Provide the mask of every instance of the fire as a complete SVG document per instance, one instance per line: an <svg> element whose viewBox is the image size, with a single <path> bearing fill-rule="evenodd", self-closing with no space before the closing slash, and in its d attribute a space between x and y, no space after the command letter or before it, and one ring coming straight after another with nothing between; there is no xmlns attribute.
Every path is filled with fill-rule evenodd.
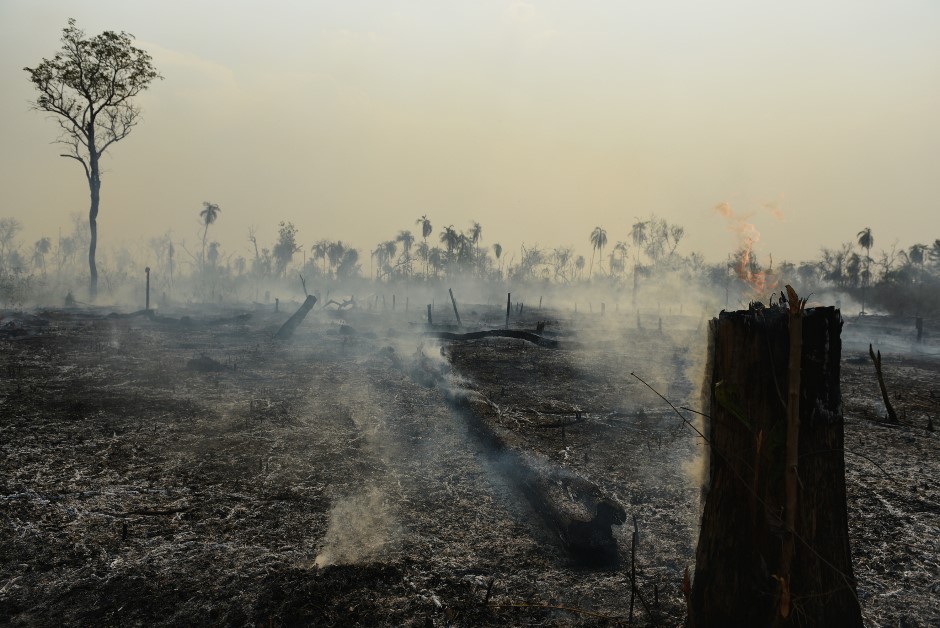
<svg viewBox="0 0 940 628"><path fill-rule="evenodd" d="M738 243L738 250L735 271L739 279L749 285L755 294L764 295L769 291L775 289L778 280L763 271L755 268L755 248L760 239L760 233L754 224L749 221L753 214L737 214L728 202L722 202L715 207L715 211L728 221L728 229L736 236ZM775 217L782 218L782 213L774 205L772 212Z"/></svg>

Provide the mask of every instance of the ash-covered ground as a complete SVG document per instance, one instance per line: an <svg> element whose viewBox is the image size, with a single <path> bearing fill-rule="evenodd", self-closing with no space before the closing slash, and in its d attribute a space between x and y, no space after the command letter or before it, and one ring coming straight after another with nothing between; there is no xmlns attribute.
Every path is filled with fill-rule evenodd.
<svg viewBox="0 0 940 628"><path fill-rule="evenodd" d="M556 349L509 337L446 342L425 336L421 312L314 310L288 342L272 338L296 305L271 308L168 310L157 316L108 316L109 310L3 312L0 324L0 622L15 625L79 624L112 625L248 624L286 625L615 625L630 622L632 571L638 584L632 619L642 625L681 625L685 615L681 577L693 565L700 503L700 439L655 392L679 406L697 407L705 355L704 320L670 311L582 313L532 309L512 319L513 328L534 330L544 321L542 336L559 341ZM910 330L871 319L846 322L843 372L851 543L863 614L870 625L936 625L940 620L940 496L937 434L925 429L940 420L940 352L936 343L913 344ZM578 476L623 506L628 521L614 528L619 564L584 565L575 558L528 497L508 456L552 477ZM886 425L867 341L882 347L886 379L903 424ZM505 313L496 308L466 306L464 327L499 327ZM471 394L489 410L482 418L454 402ZM638 541L631 570L631 539L636 528Z"/></svg>

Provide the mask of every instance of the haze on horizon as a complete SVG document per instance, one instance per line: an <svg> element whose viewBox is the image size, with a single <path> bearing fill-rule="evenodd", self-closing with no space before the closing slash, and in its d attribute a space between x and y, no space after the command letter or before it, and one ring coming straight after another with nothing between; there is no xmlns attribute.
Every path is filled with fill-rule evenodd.
<svg viewBox="0 0 940 628"><path fill-rule="evenodd" d="M681 251L702 251L710 262L724 259L739 243L714 207L726 202L760 231L759 261L808 259L871 226L877 248L931 241L940 235L940 115L940 4L918 1L901 3L607 2L276 2L88 2L0 0L0 75L4 96L0 103L0 216L20 220L26 242L71 230L73 213L88 214L88 189L78 164L58 156L56 123L27 105L35 95L23 69L55 54L68 17L91 36L107 29L132 33L164 77L139 99L144 121L105 157L99 226L102 248L139 243L170 230L176 239L196 244L202 200L217 203L224 209L211 234L226 253L248 254L248 227L256 227L260 241L274 242L279 221L293 221L306 248L319 238L341 239L367 252L405 228L419 234L415 219L426 213L436 229L483 224L483 244L569 246L589 255L588 235L598 224L607 230L610 243L629 239L630 224L653 213L687 229Z"/></svg>

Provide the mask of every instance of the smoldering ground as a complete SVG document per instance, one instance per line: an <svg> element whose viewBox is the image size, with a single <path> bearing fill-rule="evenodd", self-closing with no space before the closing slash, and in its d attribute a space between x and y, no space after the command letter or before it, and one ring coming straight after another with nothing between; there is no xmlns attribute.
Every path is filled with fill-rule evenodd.
<svg viewBox="0 0 940 628"><path fill-rule="evenodd" d="M104 313L44 312L7 315L23 332L21 341L4 338L4 426L3 541L9 553L0 582L4 616L21 625L42 614L66 622L209 622L286 621L408 624L448 620L469 625L544 622L574 624L594 621L577 610L623 619L628 611L629 573L622 568L588 570L577 566L527 502L491 447L471 433L450 399L455 391L470 391L497 407L498 429L562 480L570 474L590 481L623 505L629 524L613 527L622 558L628 558L633 515L640 533L636 557L641 596L662 621L682 617L681 575L693 558L699 490L686 471L701 452L696 437L655 394L630 375L636 373L678 406L697 399L708 292L668 302L641 285L637 307L602 286L591 292L520 287L521 313L511 307L510 328L537 329L560 343L557 350L510 338L442 342L426 337L426 303L434 298L436 324L457 325L446 289L408 297L409 312L402 311L403 287L389 286L384 300L358 298L358 308L315 308L289 342L272 342L271 337L293 310L286 297L275 314L272 305L252 307L246 319L223 307L161 308L161 317L103 318ZM919 596L927 563L894 553L881 560L868 532L852 537L864 554L858 574L875 617L894 617L906 607L931 609ZM913 547L931 524L930 487L902 494L877 484L882 472L848 453L851 476L865 484L856 518L876 530L879 499L914 519L904 541ZM454 285L464 326L505 324L505 296L474 294ZM912 482L930 468L930 439L890 432L895 456L914 465L899 476ZM847 407L855 421L872 421L869 364L851 365ZM887 574L903 568L916 588L893 596ZM900 386L905 373L926 373L915 364L889 373L889 386ZM213 358L222 370L187 370L190 359ZM852 447L878 448L875 432ZM90 590L100 597L92 609L82 603ZM928 391L903 403L930 403Z"/></svg>

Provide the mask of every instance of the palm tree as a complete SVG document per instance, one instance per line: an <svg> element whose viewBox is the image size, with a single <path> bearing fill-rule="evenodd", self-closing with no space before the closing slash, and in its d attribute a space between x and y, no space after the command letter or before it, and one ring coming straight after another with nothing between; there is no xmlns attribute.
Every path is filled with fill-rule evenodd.
<svg viewBox="0 0 940 628"><path fill-rule="evenodd" d="M593 268L594 254L599 251L601 255L601 268L602 270L603 250L607 243L607 235L606 230L599 226L598 226L591 232L590 241L592 245L592 252L591 267L589 271L589 276L592 276Z"/></svg>
<svg viewBox="0 0 940 628"><path fill-rule="evenodd" d="M919 267L923 265L926 256L927 246L923 244L915 244L910 247L908 254L908 258L911 264Z"/></svg>
<svg viewBox="0 0 940 628"><path fill-rule="evenodd" d="M427 277L427 271L429 262L429 258L430 248L426 241L422 241L422 242L418 244L416 251L417 256L425 262L425 280Z"/></svg>
<svg viewBox="0 0 940 628"><path fill-rule="evenodd" d="M934 265L940 267L940 239L935 239L932 245L928 248L927 253L928 257Z"/></svg>
<svg viewBox="0 0 940 628"><path fill-rule="evenodd" d="M415 238L411 232L412 231L404 230L399 232L396 237L396 241L401 242L405 259L405 267L410 274L411 266L411 262L410 251Z"/></svg>
<svg viewBox="0 0 940 628"><path fill-rule="evenodd" d="M326 254L328 259L331 273L341 261L346 250L345 245L340 241L334 241L327 244Z"/></svg>
<svg viewBox="0 0 940 628"><path fill-rule="evenodd" d="M628 244L623 241L618 241L615 245L612 254L611 260L613 260L613 254L619 252L620 254L619 262L618 266L622 275L625 269L625 258L628 248Z"/></svg>
<svg viewBox="0 0 940 628"><path fill-rule="evenodd" d="M51 241L49 237L43 237L35 243L34 261L40 266L44 277L46 273L45 259L45 255L48 254L51 249Z"/></svg>
<svg viewBox="0 0 940 628"><path fill-rule="evenodd" d="M329 243L326 239L321 239L312 245L311 249L314 258L322 260L323 268L323 274L326 275L326 267L327 251Z"/></svg>
<svg viewBox="0 0 940 628"><path fill-rule="evenodd" d="M396 241L389 240L382 243L380 246L384 260L384 263L381 268L390 279L392 270L391 265L391 261L395 254L397 249Z"/></svg>
<svg viewBox="0 0 940 628"><path fill-rule="evenodd" d="M443 268L445 261L445 253L438 247L434 247L430 249L428 256L429 267L435 269L435 276L437 276L439 271Z"/></svg>
<svg viewBox="0 0 940 628"><path fill-rule="evenodd" d="M585 265L586 261L583 256L579 255L575 261L575 266L578 271L579 275L579 280L583 278L583 269Z"/></svg>
<svg viewBox="0 0 940 628"><path fill-rule="evenodd" d="M200 217L202 218L204 225L204 234L202 240L203 255L202 256L203 262L205 261L207 241L207 233L209 226L216 221L221 210L219 205L204 200L203 205L204 209L200 211Z"/></svg>
<svg viewBox="0 0 940 628"><path fill-rule="evenodd" d="M499 262L499 268L500 276L502 276L502 268L501 257L503 250L503 248L500 243L494 243L492 246L497 262Z"/></svg>
<svg viewBox="0 0 940 628"><path fill-rule="evenodd" d="M422 237L424 241L426 251L430 250L427 246L427 239L433 232L432 224L426 215L422 215L419 219L416 220L416 224L420 224L422 231ZM425 262L425 278L427 280L429 260L427 255L424 256Z"/></svg>
<svg viewBox="0 0 940 628"><path fill-rule="evenodd" d="M422 227L422 238L426 241L428 237L432 234L433 230L432 225L430 221L426 215L422 215L419 219L416 220L416 224L420 224Z"/></svg>
<svg viewBox="0 0 940 628"><path fill-rule="evenodd" d="M447 263L453 262L454 250L460 245L461 235L451 225L444 228L440 235L440 242L444 244L447 248Z"/></svg>
<svg viewBox="0 0 940 628"><path fill-rule="evenodd" d="M631 238L635 247L635 266L638 262L638 255L640 250L647 241L647 231L648 221L642 221L637 218L637 222L632 225L631 230Z"/></svg>
<svg viewBox="0 0 940 628"><path fill-rule="evenodd" d="M476 258L476 250L479 242L482 238L482 227L479 222L473 221L470 229L468 233L469 240L472 245L471 252L471 259Z"/></svg>
<svg viewBox="0 0 940 628"><path fill-rule="evenodd" d="M870 254L870 250L873 244L873 238L870 227L866 227L857 234L859 246L866 249L866 267L862 295L862 314L865 314L865 304L866 290L870 282L870 265L871 261Z"/></svg>

